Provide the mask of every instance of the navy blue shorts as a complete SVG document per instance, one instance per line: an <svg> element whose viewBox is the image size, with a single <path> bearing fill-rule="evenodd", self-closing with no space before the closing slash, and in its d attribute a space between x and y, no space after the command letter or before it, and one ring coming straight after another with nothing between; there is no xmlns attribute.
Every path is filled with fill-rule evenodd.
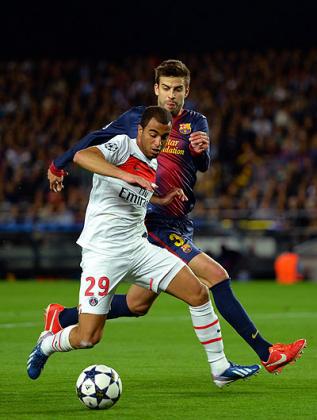
<svg viewBox="0 0 317 420"><path fill-rule="evenodd" d="M153 244L166 249L183 260L187 264L198 254L202 253L202 250L195 245L193 241L193 222L187 218L177 219L161 216L160 218L151 216L147 216L145 221L148 232L148 240Z"/></svg>

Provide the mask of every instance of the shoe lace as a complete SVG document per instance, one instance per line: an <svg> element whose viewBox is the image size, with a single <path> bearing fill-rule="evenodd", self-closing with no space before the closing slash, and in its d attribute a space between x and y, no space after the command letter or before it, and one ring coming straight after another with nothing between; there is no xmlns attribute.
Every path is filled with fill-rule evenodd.
<svg viewBox="0 0 317 420"><path fill-rule="evenodd" d="M230 365L229 367L238 366L237 364L229 360L228 361Z"/></svg>
<svg viewBox="0 0 317 420"><path fill-rule="evenodd" d="M237 369L243 369L246 367L241 365L240 365L236 363L229 361L230 365L229 369L231 367L233 367Z"/></svg>
<svg viewBox="0 0 317 420"><path fill-rule="evenodd" d="M232 362L228 362L230 363L229 369L228 367L229 372L228 373L230 372L231 373L235 371L239 371L243 373L244 375L244 366L242 366L238 364Z"/></svg>

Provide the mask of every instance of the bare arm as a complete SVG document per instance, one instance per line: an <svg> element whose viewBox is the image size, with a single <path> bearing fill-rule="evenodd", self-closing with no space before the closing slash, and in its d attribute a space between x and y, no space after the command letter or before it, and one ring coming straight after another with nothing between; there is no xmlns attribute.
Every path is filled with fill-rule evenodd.
<svg viewBox="0 0 317 420"><path fill-rule="evenodd" d="M164 196L160 197L155 195L153 195L150 201L152 204L159 205L166 205L170 204L177 196L181 201L188 201L188 199L181 188L179 188L175 187Z"/></svg>
<svg viewBox="0 0 317 420"><path fill-rule="evenodd" d="M116 166L106 160L104 156L100 150L96 147L92 147L79 151L74 155L73 162L85 169L89 171L100 175L107 176L120 179L131 184L136 184L150 191L154 191L155 184L151 183L143 178L139 176L131 174L122 170Z"/></svg>
<svg viewBox="0 0 317 420"><path fill-rule="evenodd" d="M120 134L127 134L131 138L135 138L136 134L135 129L136 125L135 122L139 122L145 107L141 106L132 108L123 114L106 126L99 130L93 131L87 134L63 154L54 159L51 163L47 173L50 189L55 192L60 192L64 186L65 176L68 174L63 168L74 159L74 155L78 151L107 142L109 140Z"/></svg>

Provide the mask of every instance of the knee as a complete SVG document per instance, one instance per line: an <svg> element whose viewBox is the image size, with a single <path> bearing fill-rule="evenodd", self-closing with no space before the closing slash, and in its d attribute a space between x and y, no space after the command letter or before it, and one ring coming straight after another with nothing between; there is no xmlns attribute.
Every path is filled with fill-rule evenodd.
<svg viewBox="0 0 317 420"><path fill-rule="evenodd" d="M219 283L227 279L229 276L228 272L220 265L217 265L215 270L214 277L214 281L215 283Z"/></svg>
<svg viewBox="0 0 317 420"><path fill-rule="evenodd" d="M80 348L85 349L91 348L95 345L99 343L102 337L102 333L99 331L89 334L84 334L80 337L79 344Z"/></svg>
<svg viewBox="0 0 317 420"><path fill-rule="evenodd" d="M201 285L201 286L197 291L191 298L191 302L189 304L194 307L203 305L209 301L209 291L207 287L202 284Z"/></svg>
<svg viewBox="0 0 317 420"><path fill-rule="evenodd" d="M205 274L204 278L200 278L203 283L207 285L208 289L209 288L224 281L229 278L229 275L227 271L221 265L217 263L217 264L213 266L211 270L206 270L206 274Z"/></svg>
<svg viewBox="0 0 317 420"><path fill-rule="evenodd" d="M147 314L151 306L146 303L135 303L130 306L129 304L129 310L138 316L143 316Z"/></svg>
<svg viewBox="0 0 317 420"><path fill-rule="evenodd" d="M153 303L158 296L157 294L150 290L143 289L139 286L133 285L127 294L126 299L127 305L130 311L136 316L143 316L147 314Z"/></svg>

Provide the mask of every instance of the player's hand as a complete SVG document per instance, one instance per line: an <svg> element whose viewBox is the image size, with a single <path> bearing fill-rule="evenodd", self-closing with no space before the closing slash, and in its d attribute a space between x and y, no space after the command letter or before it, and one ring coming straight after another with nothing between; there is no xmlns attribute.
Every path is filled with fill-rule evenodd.
<svg viewBox="0 0 317 420"><path fill-rule="evenodd" d="M194 155L198 155L202 153L208 149L210 140L209 141L209 137L207 133L202 131L196 131L198 132L194 132L189 136L190 146L189 146L191 151Z"/></svg>
<svg viewBox="0 0 317 420"><path fill-rule="evenodd" d="M126 173L123 180L133 185L138 185L147 190L151 192L154 192L155 188L157 188L157 186L155 183L151 183L151 182L139 176L127 173Z"/></svg>
<svg viewBox="0 0 317 420"><path fill-rule="evenodd" d="M159 203L157 204L163 205L167 205L169 204L176 198L183 202L188 201L188 199L184 192L181 188L176 187L171 190L164 196L160 197L156 197L156 199L159 199Z"/></svg>
<svg viewBox="0 0 317 420"><path fill-rule="evenodd" d="M63 183L64 177L65 176L57 176L51 172L50 167L47 172L47 177L49 182L50 190L51 190L55 192L61 192L64 187Z"/></svg>

